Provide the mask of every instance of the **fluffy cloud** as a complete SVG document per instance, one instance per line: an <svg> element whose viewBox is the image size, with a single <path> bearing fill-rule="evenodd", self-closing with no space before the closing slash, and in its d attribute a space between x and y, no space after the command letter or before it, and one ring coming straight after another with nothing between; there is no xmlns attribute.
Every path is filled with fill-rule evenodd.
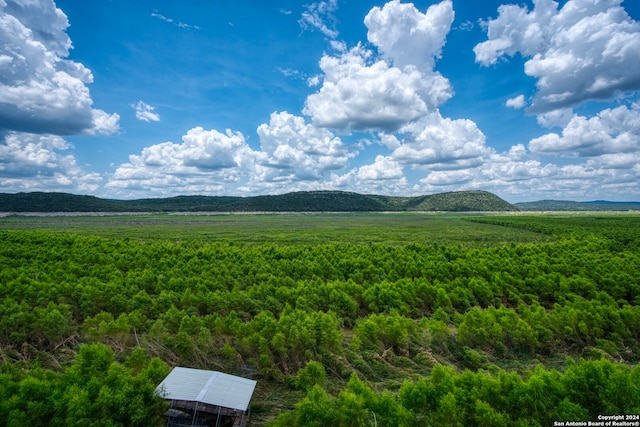
<svg viewBox="0 0 640 427"><path fill-rule="evenodd" d="M413 188L418 193L481 189L494 192L510 201L529 200L552 198L551 194L559 188L555 186L555 181L559 179L558 175L560 168L552 164L543 165L537 160L520 159L512 153L523 146L513 147L508 153L493 153L481 163L469 168L429 171L427 175L419 181L420 185Z"/></svg>
<svg viewBox="0 0 640 427"><path fill-rule="evenodd" d="M485 137L474 122L466 119L453 120L448 118L444 118L438 113L434 113L417 123L406 126L403 130L408 133L403 140L401 145L393 151L390 157L403 164L427 166L431 169L448 169L466 167L482 162L482 158L492 152L485 144Z"/></svg>
<svg viewBox="0 0 640 427"><path fill-rule="evenodd" d="M322 178L326 179L331 172L345 168L353 154L342 142L329 131L305 123L304 119L285 112L272 113L270 123L259 125L257 132L260 138L260 150L252 150L242 134L228 130L224 133L199 127L190 130L182 139L182 143L165 142L144 148L140 154L130 156L128 162L119 166L107 184L108 188L125 197L131 197L140 192L162 195L196 193L236 194L245 191L255 194L264 191L273 192L283 189L322 189Z"/></svg>
<svg viewBox="0 0 640 427"><path fill-rule="evenodd" d="M363 166L357 169L356 176L361 180L399 180L404 178L404 171L401 164L391 158L386 156L378 155L373 164Z"/></svg>
<svg viewBox="0 0 640 427"><path fill-rule="evenodd" d="M473 170L473 183L491 191L518 199L563 198L590 199L607 197L613 194L624 194L624 198L636 198L640 193L640 167L640 109L637 103L605 109L591 117L574 114L573 108L589 100L615 98L626 92L640 90L640 76L635 70L640 60L640 24L630 18L621 6L621 0L568 0L562 8L553 0L536 0L533 10L514 5L500 6L498 18L487 22L488 40L475 46L476 61L486 65L495 64L500 58L520 54L526 59L524 73L537 79L537 90L528 111L537 114L538 124L547 127L560 127L562 131L549 133L533 139L528 144L528 151L521 144L507 154L493 154L481 165ZM508 100L507 106L517 108L523 105L525 97ZM539 160L549 155L556 156L558 163L544 163Z"/></svg>
<svg viewBox="0 0 640 427"><path fill-rule="evenodd" d="M450 1L446 0L441 3L430 7L424 15L412 5L400 4L398 0L388 3L382 8L373 8L364 20L369 30L368 38L379 50L381 57L377 58L373 52L359 45L337 57L324 55L319 63L323 73L321 89L307 98L303 113L311 117L316 126L337 129L344 132L359 131L377 131L394 132L404 125L417 120L432 111L452 96L452 89L449 81L433 69L453 20L453 9Z"/></svg>
<svg viewBox="0 0 640 427"><path fill-rule="evenodd" d="M486 65L495 64L502 56L513 56L518 53L527 58L524 69L526 74L537 79L537 92L529 108L530 112L537 114L578 105L590 99L610 99L621 93L640 89L640 75L637 71L637 65L640 61L640 23L631 19L621 5L622 0L568 0L560 10L557 2L552 0L536 0L534 10L514 5L504 5L499 8L499 17L487 22L488 40L475 46L476 61Z"/></svg>
<svg viewBox="0 0 640 427"><path fill-rule="evenodd" d="M17 0L0 1L0 59L3 69L0 79L0 129L39 133L48 133L60 135L84 133L112 133L118 130L118 116L92 109L92 102L87 85L93 81L92 73L81 64L65 59L71 47L71 42L65 31L69 25L66 15L50 0L21 1Z"/></svg>
<svg viewBox="0 0 640 427"><path fill-rule="evenodd" d="M152 121L157 122L161 120L159 114L152 112L156 108L142 101L139 102L131 106L135 109L136 115L136 119L147 122L151 122Z"/></svg>
<svg viewBox="0 0 640 427"><path fill-rule="evenodd" d="M448 169L427 169L426 174L411 190L417 194L436 192L480 189L491 191L512 202L548 199L561 199L592 200L603 198L616 200L622 198L627 200L637 198L640 194L640 165L640 150L627 153L613 153L590 157L586 161L582 158L574 158L569 164L543 163L535 153L529 152L523 144L517 144L501 154L489 149L479 161L468 167L464 166Z"/></svg>
<svg viewBox="0 0 640 427"><path fill-rule="evenodd" d="M182 138L183 142L179 147L178 159L182 161L183 166L188 167L194 167L206 171L214 171L241 166L252 157L252 151L246 143L244 137L241 133L227 130L224 134L214 130L206 131L200 127L193 128ZM168 158L174 162L177 158Z"/></svg>
<svg viewBox="0 0 640 427"><path fill-rule="evenodd" d="M630 108L623 106L612 109L605 109L595 116L591 118L575 115L563 130L561 135L556 133L550 133L530 141L529 148L532 152L558 155L590 157L606 154L617 154L635 152L640 152L640 104L635 104Z"/></svg>
<svg viewBox="0 0 640 427"><path fill-rule="evenodd" d="M139 155L129 155L129 162L119 166L106 186L124 196L141 189L157 195L172 194L177 191L182 194L196 192L223 191L226 184L239 182L241 171L253 160L253 152L247 144L242 134L227 130L225 134L214 130L207 131L199 126L190 130L183 136L181 144L166 142L144 148Z"/></svg>
<svg viewBox="0 0 640 427"><path fill-rule="evenodd" d="M478 169L480 180L496 185L511 185L526 182L537 185L533 187L526 186L528 191L534 191L543 179L552 177L557 174L559 168L553 164L548 164L544 165L538 160L532 159L528 159L525 147L521 144L513 147L506 153L495 153L489 157L485 163Z"/></svg>
<svg viewBox="0 0 640 427"><path fill-rule="evenodd" d="M261 150L257 155L257 162L260 167L257 171L257 179L261 181L268 181L281 180L285 177L295 180L321 179L327 171L342 169L346 167L349 159L353 156L339 138L334 136L330 131L305 123L304 118L292 115L286 112L277 113L273 112L269 124L263 124L258 127L257 132L260 138Z"/></svg>
<svg viewBox="0 0 640 427"><path fill-rule="evenodd" d="M338 129L346 132L355 131L375 130L393 132L408 122L414 121L428 113L434 106L443 102L451 96L451 89L448 81L441 76L434 76L430 79L425 79L425 75L415 68L401 69L389 66L385 61L377 61L371 64L366 63L372 54L359 46L338 57L324 56L319 63L324 75L324 80L321 89L307 98L303 112L311 117L316 126Z"/></svg>
<svg viewBox="0 0 640 427"><path fill-rule="evenodd" d="M524 95L519 95L519 96L509 99L505 102L505 105L512 108L516 109L520 109L526 107L526 103Z"/></svg>
<svg viewBox="0 0 640 427"><path fill-rule="evenodd" d="M434 68L436 59L440 58L445 39L450 30L454 17L452 2L447 0L429 7L426 13L422 13L412 4L401 4L399 0L394 0L381 7L374 7L366 16L364 22L368 29L367 39L378 47L384 59L399 68L414 66L421 70L430 71Z"/></svg>
<svg viewBox="0 0 640 427"><path fill-rule="evenodd" d="M558 127L564 127L570 122L573 117L574 113L572 108L562 108L558 109L544 113L538 114L536 117L538 124L542 126L547 128Z"/></svg>
<svg viewBox="0 0 640 427"><path fill-rule="evenodd" d="M101 178L97 173L85 173L77 164L73 154L61 154L73 147L59 136L30 134L26 133L11 132L5 136L4 143L0 145L0 186L5 191L17 192L22 191L57 191L63 190L81 193L93 192L98 188Z"/></svg>
<svg viewBox="0 0 640 427"><path fill-rule="evenodd" d="M386 156L379 155L372 164L364 165L350 170L346 173L342 175L332 174L330 180L325 183L323 188L328 189L354 191L365 194L407 194L409 185L408 180L404 173L404 167L392 159Z"/></svg>

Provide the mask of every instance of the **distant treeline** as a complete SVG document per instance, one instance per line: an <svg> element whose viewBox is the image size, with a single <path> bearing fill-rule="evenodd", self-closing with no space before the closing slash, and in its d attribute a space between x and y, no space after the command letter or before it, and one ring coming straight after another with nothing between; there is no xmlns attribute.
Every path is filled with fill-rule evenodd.
<svg viewBox="0 0 640 427"><path fill-rule="evenodd" d="M9 194L0 194L0 211L17 213L30 212L262 212L370 212L393 211L443 211L458 212L481 211L517 211L517 208L495 195L484 191L462 191L412 197L398 197L371 195L337 191L312 191L310 192L296 192L279 195L271 195L247 197L213 196L184 196L130 200L120 200L104 199L92 196L62 193L37 192Z"/></svg>
<svg viewBox="0 0 640 427"><path fill-rule="evenodd" d="M557 200L540 200L542 201L515 203L515 206L522 211L617 211L640 210L640 202L613 202L601 200L585 202L581 202Z"/></svg>

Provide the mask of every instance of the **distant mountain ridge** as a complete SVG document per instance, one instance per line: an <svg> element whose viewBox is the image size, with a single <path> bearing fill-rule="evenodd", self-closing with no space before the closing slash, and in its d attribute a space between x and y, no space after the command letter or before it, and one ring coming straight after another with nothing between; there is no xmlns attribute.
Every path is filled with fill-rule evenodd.
<svg viewBox="0 0 640 427"><path fill-rule="evenodd" d="M412 197L403 197L371 195L339 191L305 191L274 195L243 197L221 196L179 196L173 197L130 200L103 199L93 196L51 192L9 193L0 193L0 212L22 213L27 212L179 212L371 212L394 211L445 211L458 212L481 211L517 211L518 208L495 195L485 191L468 191L450 192Z"/></svg>
<svg viewBox="0 0 640 427"><path fill-rule="evenodd" d="M516 203L514 204L520 211L617 211L640 210L640 202L614 202L602 200L583 202L556 200L540 200L542 201Z"/></svg>

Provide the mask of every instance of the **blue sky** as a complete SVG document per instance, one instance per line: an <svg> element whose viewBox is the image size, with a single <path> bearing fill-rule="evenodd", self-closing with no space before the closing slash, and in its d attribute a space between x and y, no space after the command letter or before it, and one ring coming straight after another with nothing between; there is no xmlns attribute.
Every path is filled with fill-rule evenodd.
<svg viewBox="0 0 640 427"><path fill-rule="evenodd" d="M402 2L328 0L315 2L279 1L222 1L35 0L0 0L0 192L57 191L125 199L195 194L247 196L305 190L336 190L403 196L478 189L490 191L511 202L547 199L584 200L640 200L640 3L634 0L493 1L457 0Z"/></svg>

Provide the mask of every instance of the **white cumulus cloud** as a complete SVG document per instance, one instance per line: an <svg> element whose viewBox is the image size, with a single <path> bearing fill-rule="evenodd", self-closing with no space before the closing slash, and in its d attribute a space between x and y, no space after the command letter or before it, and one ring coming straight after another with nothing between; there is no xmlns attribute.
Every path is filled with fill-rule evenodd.
<svg viewBox="0 0 640 427"><path fill-rule="evenodd" d="M223 192L227 185L238 182L242 172L253 159L254 154L242 134L228 130L224 133L213 130L205 130L199 126L190 130L182 138L182 143L165 142L144 148L140 154L128 156L130 161L117 167L106 186L119 194L126 196L139 191L156 195L188 194L208 192Z"/></svg>
<svg viewBox="0 0 640 427"><path fill-rule="evenodd" d="M250 194L299 189L323 189L322 179L329 179L331 173L346 168L349 160L355 155L340 139L327 130L305 123L305 119L285 112L274 112L269 123L260 125L257 130L260 140L260 150L252 150L241 133L228 130L223 133L198 127L191 129L182 138L182 143L165 142L146 147L138 154L129 156L129 161L117 167L106 186L123 197L133 197L137 194L152 194L158 196L176 194L203 194L211 193L236 195L245 191Z"/></svg>
<svg viewBox="0 0 640 427"><path fill-rule="evenodd" d="M590 118L574 115L561 133L550 133L534 139L529 142L529 148L532 152L570 156L592 157L606 154L640 152L640 107L637 103L630 108L626 106L621 106L611 109L605 109L595 116Z"/></svg>
<svg viewBox="0 0 640 427"><path fill-rule="evenodd" d="M591 200L602 198L618 200L623 199L635 199L640 193L638 187L640 180L640 153L636 151L624 153L609 153L586 158L576 157L570 159L568 164L545 163L536 158L535 152L533 157L521 143L502 153L489 153L481 163L472 167L452 170L432 171L421 181L420 191L451 191L465 189L481 189L493 192L512 202L548 199L579 200Z"/></svg>
<svg viewBox="0 0 640 427"><path fill-rule="evenodd" d="M403 128L407 133L399 147L395 149L391 155L392 158L403 164L427 166L432 169L454 169L480 163L485 156L491 153L491 149L485 145L485 136L473 121L465 119L454 120L442 117L438 111L426 117L421 121Z"/></svg>
<svg viewBox="0 0 640 427"><path fill-rule="evenodd" d="M384 59L395 66L401 68L412 65L422 70L430 71L434 68L436 59L440 58L446 37L450 30L454 17L453 6L451 0L446 0L429 7L426 13L422 13L411 3L403 4L398 0L394 0L381 7L374 7L366 16L364 22L368 29L367 39L378 47Z"/></svg>
<svg viewBox="0 0 640 427"><path fill-rule="evenodd" d="M20 132L11 132L4 136L4 140L0 145L0 187L5 191L15 192L26 191L59 191L63 190L78 193L89 193L95 191L102 179L99 174L86 172L79 167L74 156L68 152L73 146L59 136L24 133Z"/></svg>
<svg viewBox="0 0 640 427"><path fill-rule="evenodd" d="M378 155L373 164L365 165L357 169L357 177L361 180L398 180L404 178L404 173L403 166L398 162L387 156Z"/></svg>
<svg viewBox="0 0 640 427"><path fill-rule="evenodd" d="M311 117L315 125L349 132L370 130L395 131L403 125L424 116L435 106L451 96L451 89L448 81L439 75L427 80L422 72L414 68L403 70L396 67L391 67L383 60L368 63L371 53L359 45L340 57L323 56L320 62L320 66L324 73L322 86L318 92L307 97L303 112Z"/></svg>
<svg viewBox="0 0 640 427"><path fill-rule="evenodd" d="M506 106L509 107L516 109L520 109L525 107L526 103L524 95L519 95L516 97L508 99L505 103Z"/></svg>
<svg viewBox="0 0 640 427"><path fill-rule="evenodd" d="M284 112L275 112L271 114L269 124L263 124L258 127L257 132L260 138L261 151L257 155L256 179L262 182L287 179L292 180L302 180L321 179L326 172L345 168L353 155L338 137L328 130L305 123L304 118Z"/></svg>
<svg viewBox="0 0 640 427"><path fill-rule="evenodd" d="M71 41L66 32L69 25L66 15L50 0L5 0L0 3L0 62L3 68L0 78L0 129L36 133L47 133L59 135L86 133L112 133L118 130L118 117L92 108L92 101L87 85L93 82L93 77L89 69L79 63L66 59L72 46Z"/></svg>
<svg viewBox="0 0 640 427"><path fill-rule="evenodd" d="M450 81L434 70L435 60L439 58L453 19L452 2L447 0L430 7L424 14L411 5L394 0L380 8L374 7L365 18L365 24L368 28L368 39L378 48L378 54L359 44L351 49L342 51L339 56L324 55L320 61L322 73L320 90L306 98L303 114L310 116L316 126L336 129L344 132L359 131L375 131L394 132L406 124L417 120L436 109L453 95Z"/></svg>
<svg viewBox="0 0 640 427"><path fill-rule="evenodd" d="M579 105L587 100L598 99L610 99L622 93L640 89L640 74L637 70L640 59L640 24L629 16L621 5L622 0L569 0L560 9L558 2L551 0L536 0L532 11L523 6L503 5L498 8L499 16L487 22L488 40L475 46L476 61L484 65L495 64L501 57L519 54L526 58L524 72L537 80L537 91L529 108L530 112L537 114Z"/></svg>

